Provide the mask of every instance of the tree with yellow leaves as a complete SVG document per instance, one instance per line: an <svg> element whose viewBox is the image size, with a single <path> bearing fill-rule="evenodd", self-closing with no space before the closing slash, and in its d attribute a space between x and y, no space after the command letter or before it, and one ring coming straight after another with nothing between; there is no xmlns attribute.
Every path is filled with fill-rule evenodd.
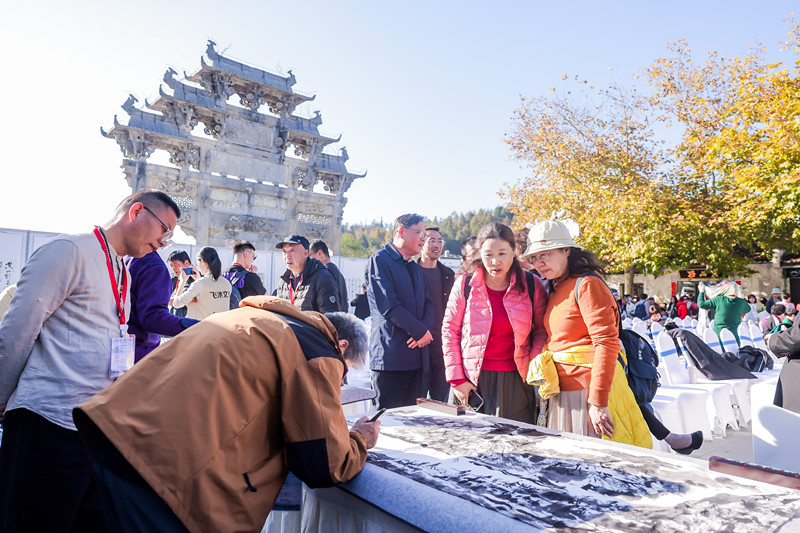
<svg viewBox="0 0 800 533"><path fill-rule="evenodd" d="M650 273L670 263L664 247L656 244L664 239L659 220L670 202L668 185L670 180L664 146L653 131L653 109L649 98L616 85L600 90L578 79L566 93L548 97L522 98L522 105L514 114L514 128L505 138L517 160L526 162L531 171L530 176L502 192L520 223L547 219L553 211L564 210L581 228L579 243L594 251L613 270L626 270L632 280L626 282L632 287L633 268Z"/></svg>
<svg viewBox="0 0 800 533"><path fill-rule="evenodd" d="M647 72L655 91L654 102L664 113L664 119L683 128L681 143L675 148L674 157L681 170L679 193L696 213L695 231L707 230L701 238L726 242L715 250L708 249L701 259L723 271L742 270L743 254L731 257L732 245L740 251L762 251L768 255L771 249L780 248L796 251L800 238L800 38L800 26L790 18L791 30L783 51L792 55L790 64L765 62L763 48L753 48L744 56L730 59L712 52L703 64L696 64L685 41L671 44L671 56L657 60Z"/></svg>
<svg viewBox="0 0 800 533"><path fill-rule="evenodd" d="M524 99L513 117L515 125L506 138L514 156L532 169L529 177L501 192L521 222L543 220L556 210L566 210L582 229L578 242L594 251L614 270L627 270L626 286L631 286L633 269L648 273L698 263L706 265L717 278L744 272L754 256L770 257L772 248L797 249L800 236L800 27L793 22L785 50L792 54L792 65L765 62L762 49L754 49L744 57L729 59L712 52L704 64L694 63L688 45L682 41L670 45L671 56L657 60L646 73L654 93L648 96L617 86L599 90L580 81L564 94ZM680 143L670 148L655 133L657 125L680 126Z"/></svg>

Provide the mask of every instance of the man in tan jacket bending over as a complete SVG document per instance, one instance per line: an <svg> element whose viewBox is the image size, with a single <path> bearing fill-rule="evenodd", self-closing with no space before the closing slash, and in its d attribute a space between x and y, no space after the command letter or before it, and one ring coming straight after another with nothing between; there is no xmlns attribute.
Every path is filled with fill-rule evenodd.
<svg viewBox="0 0 800 533"><path fill-rule="evenodd" d="M324 487L349 480L362 470L369 449L376 444L380 424L363 417L349 430L339 402L341 386L348 365L364 363L368 344L363 324L352 314L303 312L287 302L268 296L246 297L240 308L210 317L155 350L108 389L74 409L74 420L93 455L95 479L99 484L109 528L114 531L259 531L267 518L289 469L310 487Z"/></svg>

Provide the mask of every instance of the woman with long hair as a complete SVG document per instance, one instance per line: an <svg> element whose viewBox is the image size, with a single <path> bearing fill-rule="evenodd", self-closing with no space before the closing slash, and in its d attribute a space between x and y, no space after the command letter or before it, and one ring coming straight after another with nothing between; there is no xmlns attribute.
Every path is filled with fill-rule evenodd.
<svg viewBox="0 0 800 533"><path fill-rule="evenodd" d="M229 281L221 275L221 262L217 252L213 247L204 247L197 253L197 263L199 271L192 267L192 274L187 274L185 270L181 271L179 281L168 305L175 307L187 307L187 318L201 320L215 313L227 311L230 307L231 285ZM195 281L184 291L187 281L191 276Z"/></svg>
<svg viewBox="0 0 800 533"><path fill-rule="evenodd" d="M542 326L547 297L543 282L533 274L523 271L515 254L514 232L507 226L500 223L492 223L481 229L477 236L475 256L466 261L455 281L445 314L442 331L446 378L451 385L455 398L464 405L470 405L480 412L528 423L536 423L536 398L534 388L524 383L531 355L540 352L547 334Z"/></svg>
<svg viewBox="0 0 800 533"><path fill-rule="evenodd" d="M579 247L571 238L568 228L558 220L548 220L532 227L528 237L529 245L525 255L534 266L551 284L552 288L544 318L548 338L545 350L534 358L528 382L540 385L539 392L548 402L548 427L582 435L595 436L648 448L653 447L650 433L617 358L621 351L619 336L619 312L612 294L600 276L606 274L592 253Z"/></svg>
<svg viewBox="0 0 800 533"><path fill-rule="evenodd" d="M673 295L670 300L670 301L665 310L667 314L667 318L674 319L678 316L677 311L678 300L677 296Z"/></svg>

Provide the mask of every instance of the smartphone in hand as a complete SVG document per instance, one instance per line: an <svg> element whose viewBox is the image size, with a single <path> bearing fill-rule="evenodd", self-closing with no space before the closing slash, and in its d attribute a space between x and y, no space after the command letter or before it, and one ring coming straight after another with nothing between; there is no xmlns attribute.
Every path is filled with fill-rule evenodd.
<svg viewBox="0 0 800 533"><path fill-rule="evenodd" d="M468 402L469 407L475 411L479 411L483 406L484 400L479 393L475 389L471 389L468 396Z"/></svg>
<svg viewBox="0 0 800 533"><path fill-rule="evenodd" d="M182 269L184 273L188 276L192 275L194 271L193 267L183 267Z"/></svg>

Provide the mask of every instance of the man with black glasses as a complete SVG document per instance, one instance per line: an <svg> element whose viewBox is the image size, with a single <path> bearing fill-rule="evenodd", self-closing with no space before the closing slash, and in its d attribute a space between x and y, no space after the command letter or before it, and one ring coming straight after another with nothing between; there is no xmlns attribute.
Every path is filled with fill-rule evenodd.
<svg viewBox="0 0 800 533"><path fill-rule="evenodd" d="M431 331L434 327L434 308L419 265L411 258L420 253L427 237L422 217L417 214L405 214L395 219L393 241L370 257L366 270L367 295L371 313L370 364L373 386L378 394L375 400L378 408L390 408L415 404L416 400L423 392L423 376L431 370L428 346L433 339Z"/></svg>
<svg viewBox="0 0 800 533"><path fill-rule="evenodd" d="M83 235L61 235L36 250L23 268L14 298L0 328L0 414L4 428L0 457L0 531L105 531L106 527L95 487L91 481L91 459L75 428L72 417L73 408L109 386L134 363L134 338L126 332L130 311L130 274L122 260L123 256L141 257L169 244L181 210L167 194L153 190L141 190L123 200L110 221Z"/></svg>

